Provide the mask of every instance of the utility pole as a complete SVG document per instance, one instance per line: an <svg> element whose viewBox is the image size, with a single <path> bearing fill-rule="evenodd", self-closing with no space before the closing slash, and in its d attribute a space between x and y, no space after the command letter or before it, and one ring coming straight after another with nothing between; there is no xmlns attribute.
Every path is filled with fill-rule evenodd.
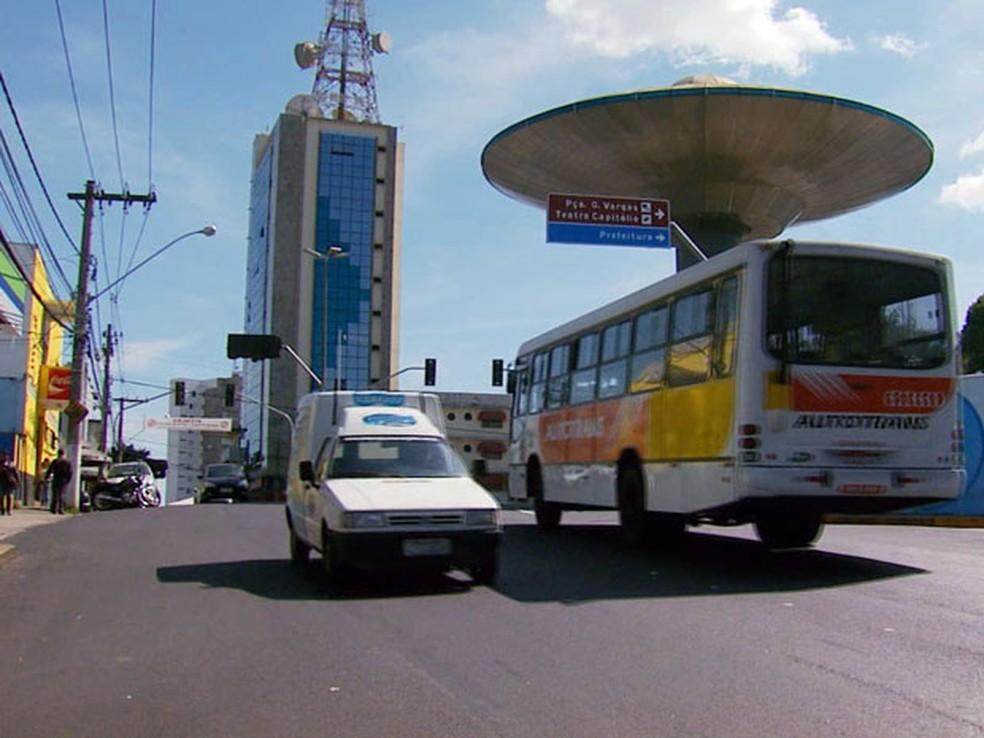
<svg viewBox="0 0 984 738"><path fill-rule="evenodd" d="M91 225L95 202L122 202L126 206L133 202L144 202L148 207L156 201L156 195L152 192L146 195L134 195L128 192L114 194L101 191L93 180L86 180L84 193L68 193L68 199L84 202L82 238L80 246L78 283L75 298L75 315L73 336L72 367L69 404L65 411L69 419L67 439L68 459L72 467L72 478L69 488L69 498L66 507L79 509L82 453L82 423L89 409L85 406L86 390L85 361L88 343L89 280L91 256Z"/></svg>
<svg viewBox="0 0 984 738"><path fill-rule="evenodd" d="M104 335L106 340L104 347L104 364L103 387L101 398L102 421L99 451L106 453L108 446L109 428L111 405L112 399L110 395L111 387L110 365L114 349L114 337L111 324L108 324Z"/></svg>

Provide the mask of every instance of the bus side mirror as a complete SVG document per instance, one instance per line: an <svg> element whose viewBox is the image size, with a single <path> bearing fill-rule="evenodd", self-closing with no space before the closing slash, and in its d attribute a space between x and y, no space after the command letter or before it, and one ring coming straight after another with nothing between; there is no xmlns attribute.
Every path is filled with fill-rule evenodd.
<svg viewBox="0 0 984 738"><path fill-rule="evenodd" d="M507 392L511 395L515 393L516 389L517 379L517 374L513 371L508 371L506 381Z"/></svg>
<svg viewBox="0 0 984 738"><path fill-rule="evenodd" d="M308 483L313 484L315 483L315 477L313 465L310 460L306 460L299 462L299 475L301 480Z"/></svg>

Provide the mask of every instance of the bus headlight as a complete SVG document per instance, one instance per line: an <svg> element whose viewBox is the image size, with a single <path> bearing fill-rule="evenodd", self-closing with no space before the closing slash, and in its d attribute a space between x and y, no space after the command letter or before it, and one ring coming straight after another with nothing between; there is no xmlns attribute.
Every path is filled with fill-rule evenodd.
<svg viewBox="0 0 984 738"><path fill-rule="evenodd" d="M497 526L499 521L498 510L492 509L487 510L467 510L465 520L466 525L471 526L488 526L490 527Z"/></svg>
<svg viewBox="0 0 984 738"><path fill-rule="evenodd" d="M344 522L346 528L369 528L384 527L386 524L386 518L384 513L380 512L350 512L345 514Z"/></svg>

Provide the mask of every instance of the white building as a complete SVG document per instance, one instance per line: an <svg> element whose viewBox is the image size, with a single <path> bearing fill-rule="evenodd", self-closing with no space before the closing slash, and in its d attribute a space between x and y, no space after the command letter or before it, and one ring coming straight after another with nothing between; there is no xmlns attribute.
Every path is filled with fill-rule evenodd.
<svg viewBox="0 0 984 738"><path fill-rule="evenodd" d="M232 418L232 429L229 433L168 430L167 458L168 464L166 499L168 504L192 497L207 464L241 461L238 420L241 379L237 373L231 377L201 380L182 378L172 379L169 412L170 417Z"/></svg>
<svg viewBox="0 0 984 738"><path fill-rule="evenodd" d="M443 407L448 437L455 449L468 465L469 470L481 484L494 493L506 493L508 484L508 465L506 452L508 447L510 422L511 396L506 394L446 392L438 392Z"/></svg>

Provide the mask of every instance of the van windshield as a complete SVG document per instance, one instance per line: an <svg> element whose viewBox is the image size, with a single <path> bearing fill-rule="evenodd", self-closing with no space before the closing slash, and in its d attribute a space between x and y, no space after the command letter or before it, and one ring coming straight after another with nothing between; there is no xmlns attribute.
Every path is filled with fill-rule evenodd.
<svg viewBox="0 0 984 738"><path fill-rule="evenodd" d="M445 440L436 438L413 438L366 439L353 438L341 440L334 448L325 476L333 478L390 477L455 477L467 475L467 469L460 458Z"/></svg>

